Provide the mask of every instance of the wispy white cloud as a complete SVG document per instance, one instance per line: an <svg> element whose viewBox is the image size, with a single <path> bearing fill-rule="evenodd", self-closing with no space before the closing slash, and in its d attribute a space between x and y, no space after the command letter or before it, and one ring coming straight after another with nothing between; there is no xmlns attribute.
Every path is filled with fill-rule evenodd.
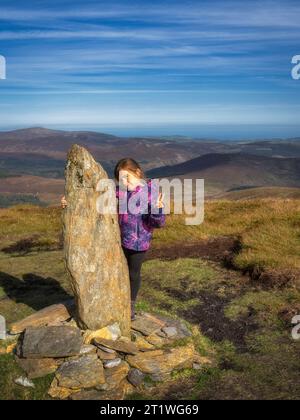
<svg viewBox="0 0 300 420"><path fill-rule="evenodd" d="M88 1L84 7L75 4L71 7L38 9L37 7L33 9L27 8L20 9L12 8L0 8L0 20L18 21L20 22L25 21L55 20L80 19L112 19L147 22L189 23L199 23L229 26L227 25L254 27L298 27L299 21L300 6L295 2L290 2L287 6L286 1L281 0L263 1L254 0L250 2L230 1L204 2L194 1L178 3L169 1L164 4L158 2L149 4L141 2L133 4L125 4L120 3L116 5L105 4L101 3L96 6Z"/></svg>
<svg viewBox="0 0 300 420"><path fill-rule="evenodd" d="M163 106L151 105L144 104L142 108L130 104L124 109L122 103L118 106L94 106L93 110L88 109L84 106L70 107L66 108L58 105L56 111L46 105L39 109L34 109L34 118L32 114L32 110L24 110L19 118L19 124L30 124L38 120L44 124L78 124L78 122L88 125L95 124L119 124L126 123L137 124L141 123L170 124L208 124L236 124L237 121L244 124L270 124L274 123L274 115L277 120L277 124L289 124L293 122L295 117L300 110L299 106L292 109L288 107L275 107L271 104L265 105L257 110L256 106L251 106L247 105L241 106L227 104L225 108L223 104L217 104L208 107L206 104L191 105L183 104L179 111L175 104L167 109ZM12 115L7 114L7 124L10 124L14 119Z"/></svg>
<svg viewBox="0 0 300 420"><path fill-rule="evenodd" d="M96 0L77 1L34 0L19 7L12 6L22 2L12 0L1 0L0 13L0 39L1 53L7 55L8 79L1 86L0 103L9 103L10 98L15 97L16 115L2 114L5 107L1 107L2 119L9 118L28 118L34 114L37 119L55 122L79 119L88 123L97 122L96 109L103 122L149 120L159 122L178 121L230 121L234 120L281 121L290 113L291 119L296 118L295 101L290 93L297 88L289 78L290 55L298 54L300 3L292 0L249 1L189 0L173 1L167 0L107 2ZM280 118L280 106L285 117Z"/></svg>
<svg viewBox="0 0 300 420"><path fill-rule="evenodd" d="M39 40L46 39L61 40L98 39L126 39L152 41L191 40L232 41L258 41L262 40L269 41L281 41L288 40L298 42L299 32L295 30L285 31L254 31L240 30L242 31L210 30L202 31L189 29L180 31L176 30L152 29L117 30L109 27L105 27L99 30L83 30L79 28L76 30L30 30L6 31L4 30L0 32L0 40L4 41L13 40Z"/></svg>

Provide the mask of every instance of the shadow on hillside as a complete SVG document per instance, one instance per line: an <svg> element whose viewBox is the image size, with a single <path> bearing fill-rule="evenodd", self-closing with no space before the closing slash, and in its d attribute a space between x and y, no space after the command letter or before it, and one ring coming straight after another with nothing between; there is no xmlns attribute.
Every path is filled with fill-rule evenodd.
<svg viewBox="0 0 300 420"><path fill-rule="evenodd" d="M50 305L60 303L72 299L72 296L62 288L61 284L56 280L50 277L45 278L31 273L24 274L21 279L0 271L0 288L2 288L7 297L16 303L21 303L30 307L36 311Z"/></svg>
<svg viewBox="0 0 300 420"><path fill-rule="evenodd" d="M219 343L225 340L232 342L235 346L237 351L242 353L248 351L248 347L245 339L249 333L256 331L258 327L254 320L255 318L255 310L251 307L248 308L248 312L244 315L235 320L229 319L225 313L225 309L236 296L219 297L215 292L201 292L199 295L201 303L187 310L180 312L180 316L182 316L191 323L195 323L199 325L203 334L211 340Z"/></svg>
<svg viewBox="0 0 300 420"><path fill-rule="evenodd" d="M63 248L63 240L61 235L56 243L53 243L41 240L39 235L34 235L30 237L24 238L8 246L1 249L1 253L2 252L9 255L12 254L18 254L15 256L24 256L34 251L50 251L59 250Z"/></svg>

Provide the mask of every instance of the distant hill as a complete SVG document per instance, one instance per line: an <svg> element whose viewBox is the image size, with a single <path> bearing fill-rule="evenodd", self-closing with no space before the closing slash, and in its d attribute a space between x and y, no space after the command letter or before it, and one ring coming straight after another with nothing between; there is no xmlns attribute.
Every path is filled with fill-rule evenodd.
<svg viewBox="0 0 300 420"><path fill-rule="evenodd" d="M240 151L244 153L264 156L271 157L289 157L293 158L296 157L300 157L300 139L288 139L286 140L277 140L261 141L257 141L245 143L239 143Z"/></svg>
<svg viewBox="0 0 300 420"><path fill-rule="evenodd" d="M45 202L56 202L63 190L64 169L68 150L76 143L86 147L103 166L111 178L116 161L124 157L131 157L137 160L147 172L149 176L205 178L206 192L207 196L225 193L233 189L276 186L283 187L299 187L300 139L231 142L206 139L196 139L184 136L142 137L120 137L108 134L88 131L70 131L52 130L39 127L5 132L0 132L0 194L6 194L5 203L8 199L7 194L38 194Z"/></svg>
<svg viewBox="0 0 300 420"><path fill-rule="evenodd" d="M220 192L239 188L269 186L296 187L300 187L300 158L273 158L262 156L258 156L241 153L234 153L232 154L210 154L198 157L180 164L153 169L147 172L148 176L153 177L168 177L189 178L193 179L198 178L205 179L206 186L211 187Z"/></svg>
<svg viewBox="0 0 300 420"><path fill-rule="evenodd" d="M22 176L15 177L11 177L4 179L0 179L0 197L5 198L6 202L9 194L15 197L19 194L31 196L37 199L47 203L53 203L59 204L59 198L63 195L64 191L64 179L57 179L27 175Z"/></svg>
<svg viewBox="0 0 300 420"><path fill-rule="evenodd" d="M26 159L31 165L33 171L42 159L51 158L48 164L52 166L60 161L60 167L63 168L68 151L75 142L87 148L97 160L106 166L107 171L111 171L117 161L122 158L128 156L132 157L139 161L147 169L154 168L160 166L174 164L190 159L194 156L203 153L209 153L216 150L216 146L219 152L225 152L230 150L229 146L220 144L217 146L210 142L204 142L186 141L182 142L168 141L164 139L138 138L119 137L107 134L91 132L79 132L50 130L42 128L33 128L4 132L0 132L0 168L7 168L6 159L19 159L26 155ZM16 165L15 169L19 169L19 163L15 161ZM33 175L40 175L36 171ZM14 169L9 166L9 170Z"/></svg>
<svg viewBox="0 0 300 420"><path fill-rule="evenodd" d="M39 176L62 177L64 165L68 151L74 143L78 143L88 149L105 168L111 174L116 161L126 156L131 156L140 162L146 170L164 166L176 165L199 156L216 153L220 154L229 153L243 153L273 157L300 157L300 141L294 140L242 142L220 142L207 139L193 139L183 136L147 137L120 137L108 134L88 131L64 131L54 130L38 127L5 132L0 132L0 171L5 170L8 175L15 174L29 174Z"/></svg>
<svg viewBox="0 0 300 420"><path fill-rule="evenodd" d="M277 199L281 198L288 199L295 199L300 200L300 188L276 187L262 187L254 188L248 187L250 188L246 188L227 192L217 195L213 198L218 200L220 199L224 199L232 201L244 200L261 199Z"/></svg>

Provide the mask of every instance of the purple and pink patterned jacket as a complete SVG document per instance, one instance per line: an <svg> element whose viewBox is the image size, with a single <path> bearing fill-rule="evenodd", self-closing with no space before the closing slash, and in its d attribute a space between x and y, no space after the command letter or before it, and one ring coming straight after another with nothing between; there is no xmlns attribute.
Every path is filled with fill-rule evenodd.
<svg viewBox="0 0 300 420"><path fill-rule="evenodd" d="M119 212L118 217L121 234L121 240L122 246L128 249L139 251L145 251L149 249L154 228L162 228L165 224L166 218L162 208L155 208L159 192L157 183L150 179L145 184L145 186L137 186L133 191L125 190L125 191L117 185L116 188L116 197L121 203L118 208ZM127 205L130 199L132 204ZM151 209L151 202L152 204L152 212ZM134 209L131 206L133 205Z"/></svg>

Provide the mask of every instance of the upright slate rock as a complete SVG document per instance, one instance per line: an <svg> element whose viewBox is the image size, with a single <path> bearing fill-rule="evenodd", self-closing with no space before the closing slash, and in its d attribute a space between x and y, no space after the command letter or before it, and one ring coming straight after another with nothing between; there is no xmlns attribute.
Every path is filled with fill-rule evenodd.
<svg viewBox="0 0 300 420"><path fill-rule="evenodd" d="M107 173L93 158L88 151L78 145L74 145L69 153L66 169L66 182L65 193L68 205L64 212L64 237L65 259L77 305L78 324L84 329L96 330L118 322L123 336L130 336L130 291L128 267L121 245L120 233L117 214L100 214L97 210L97 199L106 192L105 187L99 189L99 180L108 179ZM110 199L115 201L115 195Z"/></svg>

